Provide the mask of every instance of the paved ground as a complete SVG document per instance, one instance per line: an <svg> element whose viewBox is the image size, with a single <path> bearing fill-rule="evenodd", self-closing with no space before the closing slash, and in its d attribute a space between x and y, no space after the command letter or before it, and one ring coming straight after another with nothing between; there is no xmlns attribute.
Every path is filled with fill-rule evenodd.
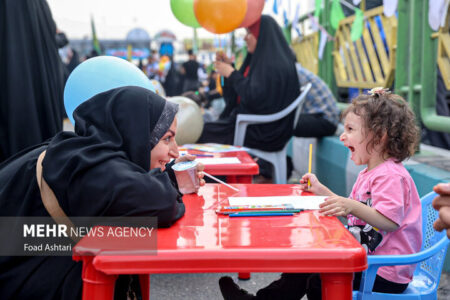
<svg viewBox="0 0 450 300"><path fill-rule="evenodd" d="M151 276L151 293L150 298L153 300L170 300L183 299L208 300L223 299L221 295L218 283L219 278L226 275L231 276L236 280L237 274L231 273L218 273L214 274L211 273L207 274L160 274ZM279 277L279 273L253 273L251 279L246 281L239 281L240 286L250 292L255 293L258 289L263 287Z"/></svg>
<svg viewBox="0 0 450 300"><path fill-rule="evenodd" d="M209 300L222 299L219 288L218 281L221 276L228 275L236 279L236 274L226 273L228 274L163 274L151 276L151 300L176 300L180 299L187 300L191 299L200 300ZM265 286L279 277L279 273L254 273L249 281L239 281L239 285L250 292L254 293L259 289ZM438 300L450 300L450 273L443 273L440 283L438 293ZM302 300L306 300L305 296Z"/></svg>
<svg viewBox="0 0 450 300"><path fill-rule="evenodd" d="M438 300L449 300L450 298L450 273L448 273L444 272L441 277L441 278L438 290Z"/></svg>

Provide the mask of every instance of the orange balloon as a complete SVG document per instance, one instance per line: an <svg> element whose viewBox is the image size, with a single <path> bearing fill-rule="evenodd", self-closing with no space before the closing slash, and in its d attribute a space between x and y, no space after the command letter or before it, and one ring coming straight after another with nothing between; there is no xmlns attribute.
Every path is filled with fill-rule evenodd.
<svg viewBox="0 0 450 300"><path fill-rule="evenodd" d="M201 26L212 33L221 34L230 32L239 27L239 26L243 21L246 15L247 7L247 0L194 0L194 12L198 22Z"/></svg>
<svg viewBox="0 0 450 300"><path fill-rule="evenodd" d="M216 89L218 93L222 96L223 95L223 91L221 83L222 79L221 81L221 76L217 74L216 81Z"/></svg>

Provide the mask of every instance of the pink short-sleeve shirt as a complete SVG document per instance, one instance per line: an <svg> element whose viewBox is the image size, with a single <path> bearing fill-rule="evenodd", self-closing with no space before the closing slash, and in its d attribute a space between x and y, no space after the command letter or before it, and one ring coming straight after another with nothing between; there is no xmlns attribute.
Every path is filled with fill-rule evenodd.
<svg viewBox="0 0 450 300"><path fill-rule="evenodd" d="M358 176L357 180L353 187L350 198L361 202L374 208L383 215L400 226L394 232L385 232L373 227L361 220L351 215L348 216L349 229L352 233L366 249L370 255L402 255L415 253L419 251L422 243L422 224L420 199L414 182L402 163L396 163L392 158L370 170L364 169ZM387 280L398 283L407 283L411 281L416 265L406 265L404 266L388 266L379 268L377 274Z"/></svg>

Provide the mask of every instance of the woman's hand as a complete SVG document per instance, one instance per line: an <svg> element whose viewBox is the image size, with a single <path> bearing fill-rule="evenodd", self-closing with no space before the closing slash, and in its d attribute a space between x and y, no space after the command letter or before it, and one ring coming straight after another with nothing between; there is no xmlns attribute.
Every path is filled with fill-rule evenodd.
<svg viewBox="0 0 450 300"><path fill-rule="evenodd" d="M199 185L201 186L205 185L204 174L203 172L204 168L204 164L200 162L198 162L196 167L197 175L199 179ZM195 155L187 154L185 155L179 156L175 161L175 163L186 161L191 161L195 160L196 156Z"/></svg>
<svg viewBox="0 0 450 300"><path fill-rule="evenodd" d="M197 167L197 175L199 179L199 184L200 186L204 186L205 185L204 174L203 172L204 168L204 164L200 162L198 162Z"/></svg>
<svg viewBox="0 0 450 300"><path fill-rule="evenodd" d="M335 196L335 194L330 191L327 187L320 183L320 182L314 174L310 173L306 173L302 178L300 181L300 189L306 191L314 193L315 195L322 196ZM310 186L308 188L308 178L310 182Z"/></svg>
<svg viewBox="0 0 450 300"><path fill-rule="evenodd" d="M334 195L336 196L331 196L327 198L324 202L319 205L320 209L319 212L325 215L334 216L346 216L352 212L353 206L355 202L354 200Z"/></svg>
<svg viewBox="0 0 450 300"><path fill-rule="evenodd" d="M216 61L220 61L224 62L228 64L231 64L232 63L230 58L226 55L224 51L220 50L216 52Z"/></svg>
<svg viewBox="0 0 450 300"><path fill-rule="evenodd" d="M228 78L234 70L234 68L229 64L222 61L217 61L217 59L214 63L215 67L216 70L219 75Z"/></svg>

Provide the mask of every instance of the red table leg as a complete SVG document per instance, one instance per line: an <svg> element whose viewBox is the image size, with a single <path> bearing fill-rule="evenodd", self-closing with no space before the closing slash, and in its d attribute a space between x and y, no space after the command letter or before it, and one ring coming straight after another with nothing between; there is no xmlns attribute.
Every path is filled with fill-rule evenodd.
<svg viewBox="0 0 450 300"><path fill-rule="evenodd" d="M340 300L348 300L352 299L352 284L354 273L321 273L322 289L322 299L324 300L328 299L329 300L333 299Z"/></svg>
<svg viewBox="0 0 450 300"><path fill-rule="evenodd" d="M227 176L227 183L252 183L252 176L250 175L240 175L238 176L231 175ZM251 274L249 273L240 272L239 274L238 272L238 279L243 280L248 280L251 278Z"/></svg>
<svg viewBox="0 0 450 300"><path fill-rule="evenodd" d="M140 277L139 278L141 291L142 297L143 300L149 300L150 298L150 275L148 274L142 274L138 276Z"/></svg>
<svg viewBox="0 0 450 300"><path fill-rule="evenodd" d="M239 273L238 274L238 279L243 280L249 280L251 277L251 273L241 272Z"/></svg>
<svg viewBox="0 0 450 300"><path fill-rule="evenodd" d="M115 282L118 276L116 275L108 275L98 271L93 267L92 262L95 256L86 256L82 257L83 263L82 274L83 284L82 299L86 300L91 299L105 300L109 300L113 299L114 295L114 290Z"/></svg>

